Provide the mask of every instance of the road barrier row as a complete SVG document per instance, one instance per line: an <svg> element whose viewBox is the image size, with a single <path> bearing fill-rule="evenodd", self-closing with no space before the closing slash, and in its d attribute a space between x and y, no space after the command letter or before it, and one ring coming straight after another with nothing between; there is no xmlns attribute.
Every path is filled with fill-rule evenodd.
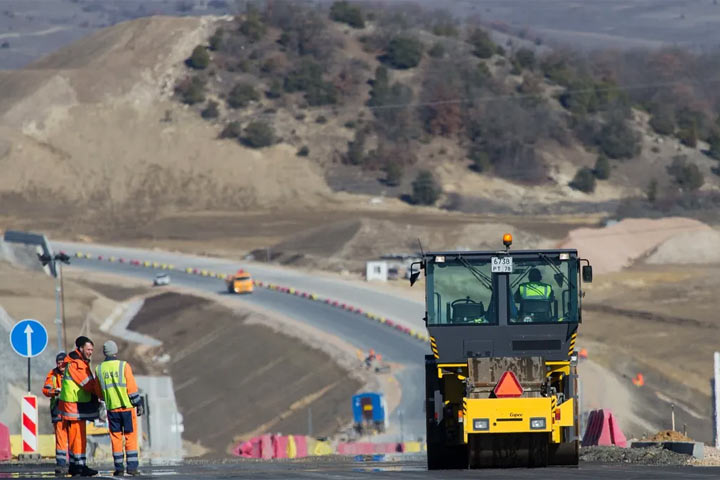
<svg viewBox="0 0 720 480"><path fill-rule="evenodd" d="M237 444L231 450L234 456L246 458L265 459L303 458L310 456L321 456L334 454L347 455L366 455L404 453L416 453L426 450L426 445L421 442L384 442L380 443L364 442L340 442L333 446L330 442L321 441L311 437L300 435L283 435L265 434Z"/></svg>
<svg viewBox="0 0 720 480"><path fill-rule="evenodd" d="M346 303L321 296L315 293L303 291L295 288L258 280L253 280L254 286L269 290L292 295L312 301L322 302L329 306L362 316L407 335L423 343L429 343L429 337L424 333L403 325L399 322ZM115 263L124 263L143 268L152 268L167 271L171 271L210 278L225 279L230 279L233 275L204 269L189 267L178 269L172 264L148 260L128 259L120 257L97 255L84 252L77 252L73 255L77 258Z"/></svg>

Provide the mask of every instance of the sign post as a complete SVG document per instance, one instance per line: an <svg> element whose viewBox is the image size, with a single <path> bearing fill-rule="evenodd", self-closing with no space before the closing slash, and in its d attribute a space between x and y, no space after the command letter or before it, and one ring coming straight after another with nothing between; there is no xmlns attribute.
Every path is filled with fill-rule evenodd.
<svg viewBox="0 0 720 480"><path fill-rule="evenodd" d="M31 358L40 355L47 348L48 338L47 330L41 323L33 319L24 319L14 325L10 333L10 342L13 349L17 354L28 359L28 393L31 393Z"/></svg>
<svg viewBox="0 0 720 480"><path fill-rule="evenodd" d="M33 319L25 319L14 325L10 333L10 343L14 351L19 355L28 359L28 372L27 376L28 392L22 399L21 418L23 453L33 455L38 452L38 422L37 397L31 393L31 358L39 355L47 348L48 338L47 331L41 323Z"/></svg>
<svg viewBox="0 0 720 480"><path fill-rule="evenodd" d="M715 352L714 355L714 424L715 446L716 448L720 448L720 352Z"/></svg>

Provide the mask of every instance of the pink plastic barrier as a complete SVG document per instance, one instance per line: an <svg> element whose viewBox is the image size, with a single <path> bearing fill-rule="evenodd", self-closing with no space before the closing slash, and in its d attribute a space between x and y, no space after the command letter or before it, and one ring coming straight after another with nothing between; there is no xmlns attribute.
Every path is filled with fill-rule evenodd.
<svg viewBox="0 0 720 480"><path fill-rule="evenodd" d="M288 458L288 436L280 436L274 435L272 438L274 458Z"/></svg>
<svg viewBox="0 0 720 480"><path fill-rule="evenodd" d="M10 439L9 431L8 427L4 424L0 422L0 461L9 460L12 458Z"/></svg>
<svg viewBox="0 0 720 480"><path fill-rule="evenodd" d="M391 453L403 452L404 450L403 445L399 443L381 443L359 442L343 442L338 444L337 449L337 453L343 455L365 455Z"/></svg>
<svg viewBox="0 0 720 480"><path fill-rule="evenodd" d="M290 436L278 435L263 435L238 444L231 452L236 456L247 458L267 459L276 458L288 458L290 455ZM308 456L308 438L304 436L292 436L295 446L295 458L302 458Z"/></svg>
<svg viewBox="0 0 720 480"><path fill-rule="evenodd" d="M297 458L303 458L308 456L308 442L306 436L293 436L296 446L297 454Z"/></svg>
<svg viewBox="0 0 720 480"><path fill-rule="evenodd" d="M588 418L588 424L582 442L582 446L612 446L627 447L627 440L616 421L614 416L610 410L603 409L601 410L595 410L591 412Z"/></svg>

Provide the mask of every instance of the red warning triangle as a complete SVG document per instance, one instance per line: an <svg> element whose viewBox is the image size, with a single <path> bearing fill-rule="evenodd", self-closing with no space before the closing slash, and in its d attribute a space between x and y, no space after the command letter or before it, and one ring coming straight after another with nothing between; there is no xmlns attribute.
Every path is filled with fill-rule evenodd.
<svg viewBox="0 0 720 480"><path fill-rule="evenodd" d="M493 392L497 398L518 397L522 395L524 391L517 378L514 373L510 371L505 371L496 386Z"/></svg>

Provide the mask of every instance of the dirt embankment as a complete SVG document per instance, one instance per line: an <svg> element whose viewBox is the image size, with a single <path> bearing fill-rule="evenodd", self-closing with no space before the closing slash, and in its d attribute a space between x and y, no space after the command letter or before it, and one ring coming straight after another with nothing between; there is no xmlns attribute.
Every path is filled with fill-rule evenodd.
<svg viewBox="0 0 720 480"><path fill-rule="evenodd" d="M234 311L206 299L169 292L146 300L144 307L128 327L163 341L162 353L169 355L165 368L173 378L176 397L185 425L184 438L209 450L206 456L217 457L227 456L227 449L236 440L267 432L281 432L287 434L307 434L311 409L313 434L317 436L332 435L350 420L350 397L362 386L360 381L338 366L330 356L267 326L270 322L260 314Z"/></svg>

